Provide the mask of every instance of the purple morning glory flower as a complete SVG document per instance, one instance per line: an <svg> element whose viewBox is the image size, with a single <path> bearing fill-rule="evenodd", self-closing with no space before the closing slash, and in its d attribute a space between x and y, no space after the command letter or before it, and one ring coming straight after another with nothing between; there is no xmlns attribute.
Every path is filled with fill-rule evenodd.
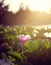
<svg viewBox="0 0 51 65"><path fill-rule="evenodd" d="M31 39L30 35L22 35L24 34L20 35L19 34L18 39L22 42L22 46L24 46L25 42Z"/></svg>

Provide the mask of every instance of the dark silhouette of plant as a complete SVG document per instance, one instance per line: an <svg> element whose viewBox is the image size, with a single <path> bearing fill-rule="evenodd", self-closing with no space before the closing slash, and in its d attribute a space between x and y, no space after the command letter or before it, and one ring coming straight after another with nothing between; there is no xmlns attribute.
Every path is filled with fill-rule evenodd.
<svg viewBox="0 0 51 65"><path fill-rule="evenodd" d="M3 21L2 21L4 16L7 11L8 13L8 5L5 6L4 4L4 0L1 1L3 2L0 2L0 22L2 25Z"/></svg>

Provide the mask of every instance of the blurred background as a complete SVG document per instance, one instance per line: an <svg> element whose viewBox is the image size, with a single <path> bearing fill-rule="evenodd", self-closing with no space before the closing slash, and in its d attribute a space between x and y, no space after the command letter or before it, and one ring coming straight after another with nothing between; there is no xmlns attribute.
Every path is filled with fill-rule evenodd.
<svg viewBox="0 0 51 65"><path fill-rule="evenodd" d="M51 24L51 1L49 0L35 0L37 1L33 0L26 0L28 1L24 0L0 0L0 24L7 25L28 25L26 24L33 25L47 25Z"/></svg>

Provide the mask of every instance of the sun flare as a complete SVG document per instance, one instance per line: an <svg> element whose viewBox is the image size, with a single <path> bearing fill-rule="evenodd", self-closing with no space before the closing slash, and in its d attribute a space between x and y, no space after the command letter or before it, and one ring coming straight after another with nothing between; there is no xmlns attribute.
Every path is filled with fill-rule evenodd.
<svg viewBox="0 0 51 65"><path fill-rule="evenodd" d="M9 4L9 11L13 11L14 12L19 11L21 4L23 4L23 6L25 9L28 5L28 8L32 11L36 10L37 11L42 11L49 12L49 11L51 7L51 1L49 0L5 0L4 4L5 2L5 4Z"/></svg>

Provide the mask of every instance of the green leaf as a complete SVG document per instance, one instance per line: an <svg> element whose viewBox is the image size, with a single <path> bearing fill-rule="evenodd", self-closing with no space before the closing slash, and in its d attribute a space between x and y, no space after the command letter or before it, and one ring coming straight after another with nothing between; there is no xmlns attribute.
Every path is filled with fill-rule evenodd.
<svg viewBox="0 0 51 65"><path fill-rule="evenodd" d="M39 47L39 45L37 41L30 41L32 40L29 41L25 43L25 47L27 48L30 53L38 49Z"/></svg>
<svg viewBox="0 0 51 65"><path fill-rule="evenodd" d="M13 51L9 51L8 53L9 55L17 58L21 60L22 62L23 60L23 56L19 53Z"/></svg>
<svg viewBox="0 0 51 65"><path fill-rule="evenodd" d="M50 47L50 43L45 39L43 39L42 42L43 46L44 44L45 49L51 48Z"/></svg>

